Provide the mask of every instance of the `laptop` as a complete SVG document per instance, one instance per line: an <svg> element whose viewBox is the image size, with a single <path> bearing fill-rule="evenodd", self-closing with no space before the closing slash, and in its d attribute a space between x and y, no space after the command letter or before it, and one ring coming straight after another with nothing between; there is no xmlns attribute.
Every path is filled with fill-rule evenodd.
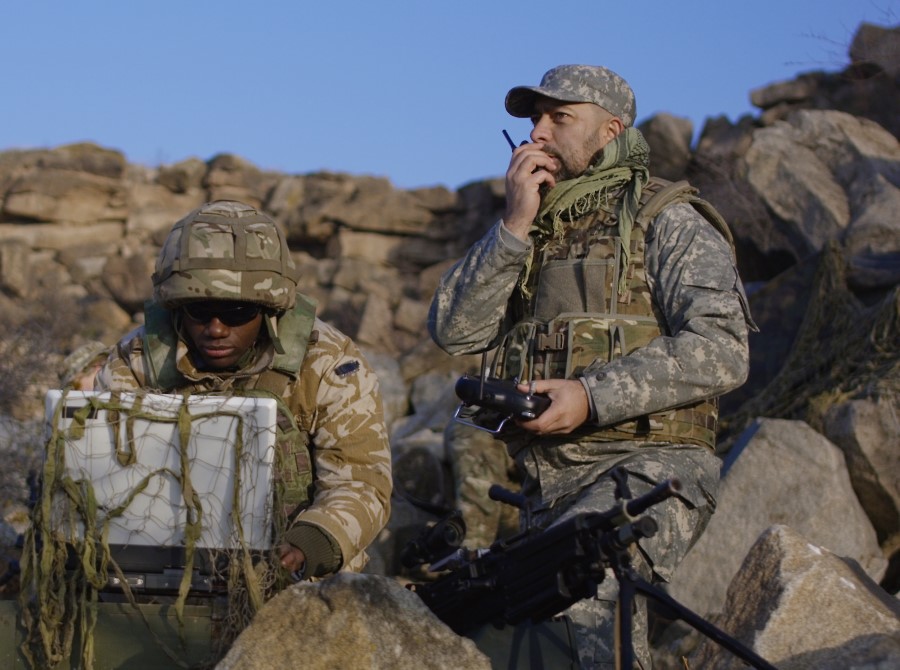
<svg viewBox="0 0 900 670"><path fill-rule="evenodd" d="M96 500L96 527L108 522L108 542L113 558L124 571L158 572L185 564L186 520L199 517L200 528L195 566L219 552L243 548L264 551L272 547L273 487L277 408L275 399L210 395L191 396L137 393L82 392L51 390L46 395L46 425L48 438L55 432L62 439L63 471L83 491L91 490ZM61 493L54 497L52 530L74 544L84 536L84 524L68 497ZM185 502L185 485L194 492L191 505ZM185 410L191 422L177 420ZM187 437L183 444L181 430Z"/></svg>

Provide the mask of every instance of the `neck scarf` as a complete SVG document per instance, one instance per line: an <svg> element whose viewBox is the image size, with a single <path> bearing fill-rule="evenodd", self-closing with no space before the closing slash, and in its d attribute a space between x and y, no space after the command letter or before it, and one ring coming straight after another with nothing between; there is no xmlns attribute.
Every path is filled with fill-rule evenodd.
<svg viewBox="0 0 900 670"><path fill-rule="evenodd" d="M540 252L551 239L563 239L566 230L565 223L595 211L608 203L611 197L624 187L624 192L617 209L618 234L622 241L622 251L619 286L620 294L628 288L625 273L630 256L630 239L643 187L649 178L649 146L639 130L630 126L604 146L595 162L579 177L559 182L546 195L529 233L534 241L536 254ZM520 287L525 296L530 296L530 289L527 284L535 257L534 253L528 260L520 282Z"/></svg>

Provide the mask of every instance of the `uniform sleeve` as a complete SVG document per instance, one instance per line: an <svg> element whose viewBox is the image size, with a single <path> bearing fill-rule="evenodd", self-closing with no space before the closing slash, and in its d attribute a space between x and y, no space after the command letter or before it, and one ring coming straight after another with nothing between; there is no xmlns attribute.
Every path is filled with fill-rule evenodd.
<svg viewBox="0 0 900 670"><path fill-rule="evenodd" d="M142 356L142 338L143 330L139 328L127 335L113 347L106 361L94 378L94 391L136 391L144 388L144 377L141 364Z"/></svg>
<svg viewBox="0 0 900 670"><path fill-rule="evenodd" d="M314 497L310 506L300 514L297 520L301 525L315 526L334 539L342 555L342 566L361 567L359 557L386 524L389 517L392 486L390 449L377 379L373 370L353 342L323 322L316 322L320 340L308 350L300 376L298 392L306 394L306 401L301 404L301 412L309 412L309 416L300 417L301 425L311 426L312 452L314 463Z"/></svg>
<svg viewBox="0 0 900 670"><path fill-rule="evenodd" d="M492 348L507 329L506 317L508 302L532 246L514 237L498 221L481 240L472 246L464 257L443 275L431 304L428 320L429 331L436 344L452 355L475 353Z"/></svg>
<svg viewBox="0 0 900 670"><path fill-rule="evenodd" d="M737 387L745 381L748 373L748 326L752 321L730 247L722 235L688 204L678 204L665 209L648 229L645 259L648 278L654 301L665 318L665 334L652 340L648 345L609 363L592 365L585 370L583 380L590 392L596 415L596 423L602 426L720 395Z"/></svg>

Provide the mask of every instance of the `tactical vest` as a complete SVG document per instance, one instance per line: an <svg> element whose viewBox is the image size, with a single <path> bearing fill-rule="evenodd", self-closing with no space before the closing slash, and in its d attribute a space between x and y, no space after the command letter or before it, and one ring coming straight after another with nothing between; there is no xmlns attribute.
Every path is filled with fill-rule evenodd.
<svg viewBox="0 0 900 670"><path fill-rule="evenodd" d="M307 416L307 412L298 412L298 407L289 406L284 397L287 387L296 382L309 343L315 341L317 334L313 331L316 302L298 293L296 306L278 319L278 332L285 349L284 353L275 353L272 367L259 374L240 381L233 394L238 396L274 398L277 402L275 499L279 516L276 520L276 530L287 528L299 512L306 508L312 500L314 479L310 453L310 427L298 424L296 416ZM161 392L192 391L192 383L177 369L175 357L178 339L171 317L170 311L151 301L145 305L145 318L143 356L148 386Z"/></svg>
<svg viewBox="0 0 900 670"><path fill-rule="evenodd" d="M685 181L674 183L653 177L643 190L630 240L622 240L618 235L614 201L602 209L570 223L562 240L553 240L536 251L527 293L517 289L510 304L517 322L499 345L492 367L493 376L524 381L555 378L576 379L588 369L600 367L643 346L664 333L661 324L665 323L652 299L644 265L645 235L650 222L668 205L679 202L691 203L729 242L733 249L733 240L724 219ZM587 432L587 439L604 441L621 440L659 441L696 444L714 448L718 408L715 398ZM625 271L627 282L625 292L620 292L623 245L627 243L631 251Z"/></svg>

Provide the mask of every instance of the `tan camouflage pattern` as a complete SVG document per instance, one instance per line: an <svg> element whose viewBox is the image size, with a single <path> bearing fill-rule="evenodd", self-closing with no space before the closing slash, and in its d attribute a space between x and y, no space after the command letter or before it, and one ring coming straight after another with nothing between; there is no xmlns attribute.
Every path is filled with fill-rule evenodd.
<svg viewBox="0 0 900 670"><path fill-rule="evenodd" d="M343 557L343 569L360 571L367 561L365 550L386 523L390 513L390 498L392 486L390 450L377 380L374 371L353 342L333 327L317 319L314 326L319 338L310 344L297 380L285 389L283 399L293 410L300 427L309 432L314 468L314 500L295 520L317 526L337 541ZM143 349L143 333L140 327L120 341L98 375L94 389L131 391L147 388ZM176 365L188 382L181 390L196 392L226 392L232 389L253 388L272 357L262 356L247 368L234 374L220 374L200 371L191 363L186 343L178 341Z"/></svg>
<svg viewBox="0 0 900 670"><path fill-rule="evenodd" d="M240 300L258 303L280 311L293 307L296 288L296 269L281 231L270 217L247 205L234 201L217 201L198 208L176 223L166 240L157 259L153 276L154 300L165 307L171 308L192 300Z"/></svg>
<svg viewBox="0 0 900 670"><path fill-rule="evenodd" d="M621 119L626 128L632 126L636 117L636 103L633 91L627 82L619 75L605 67L585 65L562 65L545 72L539 86L516 86L508 92L505 102L507 111L513 116L523 118L532 117L536 96L541 95L564 102L592 103L600 106Z"/></svg>
<svg viewBox="0 0 900 670"><path fill-rule="evenodd" d="M109 347L104 343L97 341L90 341L78 347L63 360L59 374L60 389L70 387L74 390L90 390L93 386L93 378L106 359Z"/></svg>

